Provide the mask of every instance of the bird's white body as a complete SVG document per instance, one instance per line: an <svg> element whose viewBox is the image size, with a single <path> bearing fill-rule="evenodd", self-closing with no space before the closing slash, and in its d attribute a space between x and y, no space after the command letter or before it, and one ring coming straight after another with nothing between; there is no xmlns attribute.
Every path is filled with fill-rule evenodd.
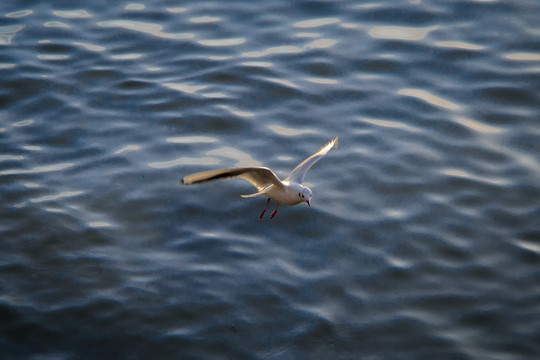
<svg viewBox="0 0 540 360"><path fill-rule="evenodd" d="M263 216L271 199L277 202L276 208L269 218L272 218L276 214L279 204L290 205L295 205L302 202L306 202L310 207L310 201L312 194L311 190L302 184L304 178L308 170L334 146L338 141L337 137L324 146L316 153L312 155L300 163L289 175L284 181L280 180L269 168L257 166L249 167L228 168L205 171L188 175L182 179L182 183L186 184L190 184L217 179L239 177L248 181L259 190L258 192L247 195L241 195L244 197L266 196L268 199L265 207L259 218Z"/></svg>
<svg viewBox="0 0 540 360"><path fill-rule="evenodd" d="M284 187L284 189L278 187L273 185L269 185L260 192L254 194L248 195L243 195L243 197L250 197L264 195L273 200L281 204L288 205L295 205L300 203L306 201L304 197L304 199L298 194L302 194L308 188L300 184L292 183L291 184L288 180L281 181Z"/></svg>

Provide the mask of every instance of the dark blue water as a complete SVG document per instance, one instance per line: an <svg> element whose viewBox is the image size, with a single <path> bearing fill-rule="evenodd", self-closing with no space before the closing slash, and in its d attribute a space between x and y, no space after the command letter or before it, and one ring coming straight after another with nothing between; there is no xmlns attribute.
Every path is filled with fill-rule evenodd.
<svg viewBox="0 0 540 360"><path fill-rule="evenodd" d="M0 359L539 359L540 350L540 2L536 1L265 1L179 2L155 0L146 2L2 1L0 13ZM266 165L283 177L302 160L337 135L341 144L312 168L306 179L313 192L312 205L282 206L274 219L257 220L266 200L239 198L255 189L241 179L182 187L178 180L191 172L240 165Z"/></svg>

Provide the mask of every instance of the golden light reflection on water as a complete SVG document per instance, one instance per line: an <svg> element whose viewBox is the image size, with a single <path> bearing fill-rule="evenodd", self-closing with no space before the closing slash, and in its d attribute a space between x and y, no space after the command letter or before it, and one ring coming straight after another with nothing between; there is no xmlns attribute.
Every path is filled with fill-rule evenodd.
<svg viewBox="0 0 540 360"><path fill-rule="evenodd" d="M406 260L405 259L393 256L388 255L387 254L386 259L391 266L396 268L400 268L404 269L409 268L414 264L414 262ZM401 211L394 212L390 211L386 212L385 211L385 215L391 218L398 219L400 219L404 217L404 213Z"/></svg>
<svg viewBox="0 0 540 360"><path fill-rule="evenodd" d="M459 177L469 178L470 176L464 171L456 169L446 169L442 171L444 172L443 173L447 175Z"/></svg>
<svg viewBox="0 0 540 360"><path fill-rule="evenodd" d="M338 18L333 17L329 18L319 18L302 21L294 23L293 26L299 28L313 28L338 23L342 21Z"/></svg>
<svg viewBox="0 0 540 360"><path fill-rule="evenodd" d="M111 56L112 59L119 60L133 60L138 59L142 57L142 54L133 53L129 53L127 54L123 54L115 55Z"/></svg>
<svg viewBox="0 0 540 360"><path fill-rule="evenodd" d="M11 126L16 127L21 127L30 125L34 123L34 119L25 119L27 120L23 120L12 123Z"/></svg>
<svg viewBox="0 0 540 360"><path fill-rule="evenodd" d="M106 48L102 46L92 44L88 43L78 42L73 42L74 45L80 46L88 50L98 52L104 51Z"/></svg>
<svg viewBox="0 0 540 360"><path fill-rule="evenodd" d="M167 142L174 143L184 144L201 143L212 143L217 141L217 139L211 137L203 136L185 136L181 137L171 137L166 139Z"/></svg>
<svg viewBox="0 0 540 360"><path fill-rule="evenodd" d="M219 105L219 107L220 107L227 110L236 115L242 117L251 117L255 116L255 113L243 110L238 109L238 108L226 105Z"/></svg>
<svg viewBox="0 0 540 360"><path fill-rule="evenodd" d="M304 47L307 49L319 49L331 47L337 43L337 40L331 39L319 39L313 41L309 43Z"/></svg>
<svg viewBox="0 0 540 360"><path fill-rule="evenodd" d="M216 39L198 40L198 43L205 46L215 47L226 46L231 46L243 44L246 40L243 38L230 38L228 39Z"/></svg>
<svg viewBox="0 0 540 360"><path fill-rule="evenodd" d="M143 10L145 9L145 5L140 3L130 3L125 6L126 11L127 10L137 10L135 11Z"/></svg>
<svg viewBox="0 0 540 360"><path fill-rule="evenodd" d="M271 47L261 51L254 51L243 53L242 56L247 57L263 57L268 55L287 54L293 54L301 52L303 48L302 47L294 46L288 46L287 45L283 46Z"/></svg>
<svg viewBox="0 0 540 360"><path fill-rule="evenodd" d="M314 33L303 32L295 34L295 37L302 38L314 38L322 36L318 33Z"/></svg>
<svg viewBox="0 0 540 360"><path fill-rule="evenodd" d="M48 22L43 23L44 27L49 27L66 28L71 28L68 24L58 21L48 21Z"/></svg>
<svg viewBox="0 0 540 360"><path fill-rule="evenodd" d="M20 155L4 155L0 154L0 162L5 161L11 161L24 160L24 156Z"/></svg>
<svg viewBox="0 0 540 360"><path fill-rule="evenodd" d="M277 159L281 161L290 161L294 159L292 156L280 155L275 157L277 158Z"/></svg>
<svg viewBox="0 0 540 360"><path fill-rule="evenodd" d="M206 23L217 22L221 20L219 17L201 16L203 17L194 17L189 19L190 22L195 23Z"/></svg>
<svg viewBox="0 0 540 360"><path fill-rule="evenodd" d="M65 191L67 192L62 192L58 194L54 195L48 195L40 197L35 198L31 198L29 201L33 203L37 203L56 200L63 198L69 197L73 197L79 195L83 193L83 191Z"/></svg>
<svg viewBox="0 0 540 360"><path fill-rule="evenodd" d="M206 153L207 155L214 156L224 157L236 160L236 166L249 165L260 165L260 163L253 159L249 154L232 147L223 147L211 150Z"/></svg>
<svg viewBox="0 0 540 360"><path fill-rule="evenodd" d="M461 117L456 117L455 120L459 123L472 129L479 132L486 133L497 133L501 131L499 128L487 125L467 118Z"/></svg>
<svg viewBox="0 0 540 360"><path fill-rule="evenodd" d="M187 93L195 93L208 87L205 85L191 85L183 83L164 83L163 85L171 89Z"/></svg>
<svg viewBox="0 0 540 360"><path fill-rule="evenodd" d="M167 161L156 162L148 163L147 165L152 168L158 169L175 167L182 165L217 165L219 162L217 158L211 157L182 157Z"/></svg>
<svg viewBox="0 0 540 360"><path fill-rule="evenodd" d="M211 55L213 56L209 56L208 59L218 61L231 60L232 58L232 56L225 56Z"/></svg>
<svg viewBox="0 0 540 360"><path fill-rule="evenodd" d="M59 163L55 164L39 166L29 169L8 169L0 171L0 175L25 174L34 174L38 173L58 171L63 170L72 166L73 166L73 163Z"/></svg>
<svg viewBox="0 0 540 360"><path fill-rule="evenodd" d="M97 25L103 27L109 28L110 27L117 27L140 32L146 33L163 38L170 39L192 39L196 36L192 33L166 33L162 31L163 27L162 25L151 23L137 21L123 20L110 20L108 21L97 22Z"/></svg>
<svg viewBox="0 0 540 360"><path fill-rule="evenodd" d="M527 250L535 252L539 254L540 254L540 246L539 246L536 244L529 242L522 241L518 241L518 245L523 248Z"/></svg>
<svg viewBox="0 0 540 360"><path fill-rule="evenodd" d="M199 91L205 89L209 86L205 85L192 85L181 83L165 83L163 85L171 89L182 92L191 94L198 93L203 97L212 98L226 98L230 96L220 92L212 92L202 93Z"/></svg>
<svg viewBox="0 0 540 360"><path fill-rule="evenodd" d="M85 10L68 10L66 11L54 10L53 13L56 16L69 19L76 18L89 18L93 16Z"/></svg>
<svg viewBox="0 0 540 360"><path fill-rule="evenodd" d="M375 38L389 39L402 40L420 40L424 38L430 31L437 29L437 26L418 28L412 27L390 26L376 26L369 31L369 35Z"/></svg>
<svg viewBox="0 0 540 360"><path fill-rule="evenodd" d="M484 47L479 45L458 41L444 41L442 42L436 42L436 45L442 47L453 48L469 50L480 50L484 49Z"/></svg>
<svg viewBox="0 0 540 360"><path fill-rule="evenodd" d="M204 97L211 98L227 98L228 96L226 94L218 92L212 92L210 93L204 93L200 94Z"/></svg>
<svg viewBox="0 0 540 360"><path fill-rule="evenodd" d="M294 88L298 88L298 85L288 80L277 78L266 78L266 80L273 82L289 87Z"/></svg>
<svg viewBox="0 0 540 360"><path fill-rule="evenodd" d="M4 45L11 44L11 43L17 32L21 30L26 26L24 25L12 25L8 26L0 26L0 45Z"/></svg>
<svg viewBox="0 0 540 360"><path fill-rule="evenodd" d="M127 145L115 151L114 154L120 154L126 152L139 150L141 148L139 145L129 144L131 145Z"/></svg>
<svg viewBox="0 0 540 360"><path fill-rule="evenodd" d="M174 8L166 8L167 11L173 13L182 13L187 11L188 9L189 8L181 7L176 7Z"/></svg>
<svg viewBox="0 0 540 360"><path fill-rule="evenodd" d="M236 115L243 117L253 117L255 114L253 112L243 111L236 109L231 109L230 111Z"/></svg>
<svg viewBox="0 0 540 360"><path fill-rule="evenodd" d="M455 177L464 178L475 181L483 182L497 185L502 186L506 186L511 182L505 178L501 178L482 176L475 174L473 175L463 170L448 168L441 171L446 175Z"/></svg>
<svg viewBox="0 0 540 360"><path fill-rule="evenodd" d="M387 217L399 218L403 217L406 215L405 211L398 209L388 209L384 210L385 215L389 216Z"/></svg>
<svg viewBox="0 0 540 360"><path fill-rule="evenodd" d="M92 221L94 222L90 222L87 224L91 227L98 228L106 227L109 227L114 226L110 223L105 221Z"/></svg>
<svg viewBox="0 0 540 360"><path fill-rule="evenodd" d="M67 55L63 55L45 54L40 54L36 56L38 59L47 61L64 60L69 58L69 56Z"/></svg>
<svg viewBox="0 0 540 360"><path fill-rule="evenodd" d="M425 90L420 89L404 88L406 89L401 89L397 92L398 94L418 98L427 102L434 105L445 108L455 110L460 108L460 106L454 103L432 94Z"/></svg>
<svg viewBox="0 0 540 360"><path fill-rule="evenodd" d="M4 15L7 17L10 18L19 18L23 17L28 16L34 13L33 10L22 10L20 11L11 12Z"/></svg>
<svg viewBox="0 0 540 360"><path fill-rule="evenodd" d="M282 46L272 47L259 51L254 51L246 52L241 55L244 57L252 57L250 58L262 57L270 55L291 54L295 54L303 51L307 49L321 49L330 47L336 44L337 40L325 38L326 39L319 39L312 41L307 44L303 46Z"/></svg>
<svg viewBox="0 0 540 360"><path fill-rule="evenodd" d="M315 77L311 77L309 78L304 78L306 81L319 84L337 84L338 82L337 80L328 78Z"/></svg>
<svg viewBox="0 0 540 360"><path fill-rule="evenodd" d="M275 133L279 135L288 136L295 136L312 133L316 133L316 131L311 129L302 129L287 127L279 125L269 125L268 128Z"/></svg>
<svg viewBox="0 0 540 360"><path fill-rule="evenodd" d="M247 66L260 67L271 67L274 65L270 62L256 61L246 61L248 62L244 62L241 64Z"/></svg>
<svg viewBox="0 0 540 360"><path fill-rule="evenodd" d="M365 4L359 4L354 6L357 8L368 9L380 7L382 6L381 4L373 3L367 3Z"/></svg>
<svg viewBox="0 0 540 360"><path fill-rule="evenodd" d="M402 128L406 126L405 124L399 122L393 121L384 120L368 118L362 118L361 120L365 122L370 123L374 125L385 127L396 128Z"/></svg>
<svg viewBox="0 0 540 360"><path fill-rule="evenodd" d="M529 61L536 61L540 60L540 54L532 53L510 53L503 55L508 59L514 60Z"/></svg>

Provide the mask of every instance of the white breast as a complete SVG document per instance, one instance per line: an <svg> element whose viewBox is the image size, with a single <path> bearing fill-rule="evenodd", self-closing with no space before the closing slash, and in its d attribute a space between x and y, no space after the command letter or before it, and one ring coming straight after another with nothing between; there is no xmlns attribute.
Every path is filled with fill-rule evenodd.
<svg viewBox="0 0 540 360"><path fill-rule="evenodd" d="M264 191L265 195L281 204L288 205L295 205L302 202L302 198L298 195L301 189L297 184L290 184L284 181L285 190L280 189L273 185L269 187Z"/></svg>

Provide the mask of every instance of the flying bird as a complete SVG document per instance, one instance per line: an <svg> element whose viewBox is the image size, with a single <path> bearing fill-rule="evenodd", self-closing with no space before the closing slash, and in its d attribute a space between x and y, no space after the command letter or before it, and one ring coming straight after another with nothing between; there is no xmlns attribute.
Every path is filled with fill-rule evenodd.
<svg viewBox="0 0 540 360"><path fill-rule="evenodd" d="M338 136L317 151L316 153L307 158L294 168L286 179L280 180L272 170L266 167L257 166L228 168L218 169L194 173L186 176L180 182L184 184L191 184L218 179L231 178L239 177L248 181L259 190L255 193L241 196L245 198L249 198L259 196L265 196L268 198L265 206L259 217L260 220L264 215L271 199L276 200L276 207L270 216L271 219L275 216L278 210L279 204L288 205L295 205L305 201L310 207L310 202L312 195L311 189L306 186L301 185L307 172L315 163L328 153L328 151L338 144Z"/></svg>

